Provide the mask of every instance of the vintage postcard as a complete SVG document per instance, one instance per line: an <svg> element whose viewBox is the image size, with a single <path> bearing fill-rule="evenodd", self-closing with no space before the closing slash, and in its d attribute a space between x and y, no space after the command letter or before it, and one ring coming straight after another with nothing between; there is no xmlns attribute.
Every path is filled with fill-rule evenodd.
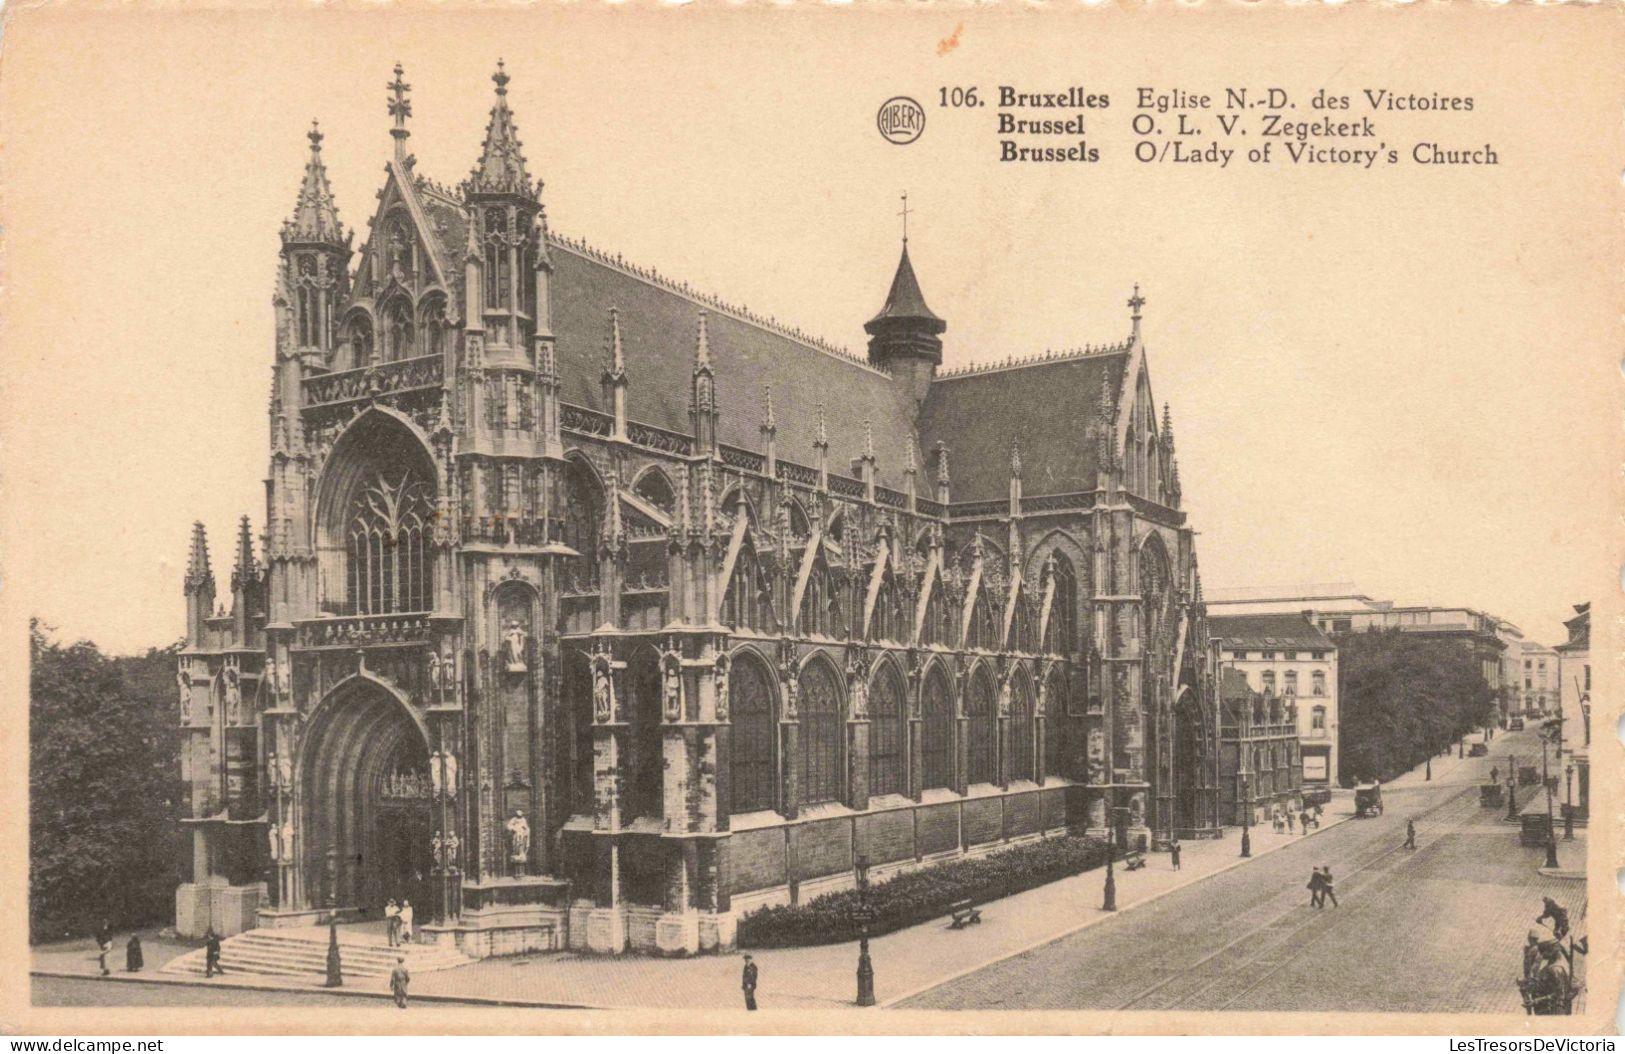
<svg viewBox="0 0 1625 1054"><path fill-rule="evenodd" d="M0 64L6 761L4 1028L11 1033L998 1032L1612 1034L1620 990L1619 653L1625 23L1614 5L1209 3L1192 5L577 5L33 4L8 9Z"/></svg>

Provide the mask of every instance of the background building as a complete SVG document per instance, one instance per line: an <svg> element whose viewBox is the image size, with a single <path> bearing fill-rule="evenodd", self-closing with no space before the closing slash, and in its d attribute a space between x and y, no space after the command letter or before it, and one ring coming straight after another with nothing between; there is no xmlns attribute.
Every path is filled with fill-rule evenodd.
<svg viewBox="0 0 1625 1054"><path fill-rule="evenodd" d="M1266 695L1252 688L1240 670L1223 669L1220 762L1220 795L1226 823L1266 824L1277 811L1298 811L1302 804L1302 771L1295 700L1282 695Z"/></svg>
<svg viewBox="0 0 1625 1054"><path fill-rule="evenodd" d="M1267 698L1283 697L1295 708L1302 763L1302 784L1307 787L1336 787L1338 770L1338 655L1336 645L1305 616L1290 614L1211 616L1209 625L1222 668L1240 673L1250 688Z"/></svg>
<svg viewBox="0 0 1625 1054"><path fill-rule="evenodd" d="M564 947L685 953L731 946L738 911L846 885L860 855L884 874L1068 827L1104 832L1114 815L1156 843L1219 832L1217 691L1168 407L1154 404L1137 289L1124 339L939 375L946 322L927 307L905 246L862 358L552 231L518 139L501 68L484 142L469 179L452 189L426 178L407 149L410 102L398 67L390 105L395 149L362 247L338 221L317 133L279 257L265 529L257 551L246 517L236 537L231 610L218 606L204 528L195 529L186 583L189 635L178 673L193 847L176 908L181 933L297 924L410 896L426 936L478 956Z"/></svg>
<svg viewBox="0 0 1625 1054"><path fill-rule="evenodd" d="M1575 615L1564 622L1570 638L1554 649L1559 655L1559 688L1564 748L1569 756L1564 766L1573 765L1574 799L1578 818L1587 819L1589 814L1589 748L1591 744L1591 666L1589 656L1590 606L1588 602L1575 605Z"/></svg>
<svg viewBox="0 0 1625 1054"><path fill-rule="evenodd" d="M1519 647L1518 669L1512 682L1516 687L1517 697L1516 709L1525 712L1551 713L1558 709L1560 685L1560 653L1552 648L1535 642L1523 641Z"/></svg>

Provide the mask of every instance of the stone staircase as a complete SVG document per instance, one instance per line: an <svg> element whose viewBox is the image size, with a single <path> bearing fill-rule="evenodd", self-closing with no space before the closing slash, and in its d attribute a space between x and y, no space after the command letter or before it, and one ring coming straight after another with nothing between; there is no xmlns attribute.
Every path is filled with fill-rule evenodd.
<svg viewBox="0 0 1625 1054"><path fill-rule="evenodd" d="M242 975L325 981L329 934L324 927L252 929L221 942L221 964L227 976ZM338 935L343 975L346 981L356 978L388 978L398 956L405 955L407 968L412 975L454 968L474 961L447 945L413 944L391 949L382 936L340 928ZM200 948L173 959L162 968L164 972L202 976L205 972L205 950Z"/></svg>

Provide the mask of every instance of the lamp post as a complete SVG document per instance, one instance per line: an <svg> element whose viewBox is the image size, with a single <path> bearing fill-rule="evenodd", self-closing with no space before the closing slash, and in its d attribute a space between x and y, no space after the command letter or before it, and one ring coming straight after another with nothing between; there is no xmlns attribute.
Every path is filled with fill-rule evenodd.
<svg viewBox="0 0 1625 1054"><path fill-rule="evenodd" d="M1506 819L1515 822L1517 818L1516 797L1516 768L1517 762L1516 755L1508 755L1508 809Z"/></svg>
<svg viewBox="0 0 1625 1054"><path fill-rule="evenodd" d="M859 855L855 862L856 887L859 897L858 913L859 931L859 957L856 972L857 989L856 1004L862 1007L875 1006L874 981L874 972L870 955L868 929L872 916L872 910L869 900L869 863L866 855Z"/></svg>
<svg viewBox="0 0 1625 1054"><path fill-rule="evenodd" d="M1117 830L1125 820L1127 811L1126 807L1110 807L1109 826L1107 834L1108 853L1102 910L1112 912L1117 911L1114 864L1117 841Z"/></svg>
<svg viewBox="0 0 1625 1054"><path fill-rule="evenodd" d="M1243 828L1239 854L1241 858L1251 858L1250 829L1250 819L1252 807L1248 791L1248 786L1250 773L1244 770L1240 774L1242 797L1242 806Z"/></svg>
<svg viewBox="0 0 1625 1054"><path fill-rule="evenodd" d="M1564 840L1573 840L1573 783L1574 765L1571 754L1571 759L1565 767L1565 796L1566 800L1564 818Z"/></svg>
<svg viewBox="0 0 1625 1054"><path fill-rule="evenodd" d="M1548 740L1542 736L1542 774L1547 803L1547 831L1545 868L1555 869L1559 867L1552 810L1553 800L1552 788L1548 768Z"/></svg>

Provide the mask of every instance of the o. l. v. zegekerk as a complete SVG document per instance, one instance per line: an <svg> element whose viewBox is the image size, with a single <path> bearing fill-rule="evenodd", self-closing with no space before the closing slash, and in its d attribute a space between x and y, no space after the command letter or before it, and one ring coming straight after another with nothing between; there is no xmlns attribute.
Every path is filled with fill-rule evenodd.
<svg viewBox="0 0 1625 1054"><path fill-rule="evenodd" d="M237 537L229 613L219 604L202 525L195 528L185 588L189 623L178 676L192 846L176 909L181 933L301 924L410 897L424 937L478 956L561 947L682 953L729 947L742 911L848 884L858 855L883 874L1058 831L1120 827L1154 841L1216 833L1223 821L1213 667L1167 413L1154 412L1136 295L1130 335L1118 344L939 374L946 323L927 307L905 249L862 359L552 232L518 140L502 70L481 151L470 177L454 190L420 176L407 150L409 102L398 68L391 101L395 151L360 250L337 218L316 131L294 213L281 230L266 518L258 553L246 517Z"/></svg>

